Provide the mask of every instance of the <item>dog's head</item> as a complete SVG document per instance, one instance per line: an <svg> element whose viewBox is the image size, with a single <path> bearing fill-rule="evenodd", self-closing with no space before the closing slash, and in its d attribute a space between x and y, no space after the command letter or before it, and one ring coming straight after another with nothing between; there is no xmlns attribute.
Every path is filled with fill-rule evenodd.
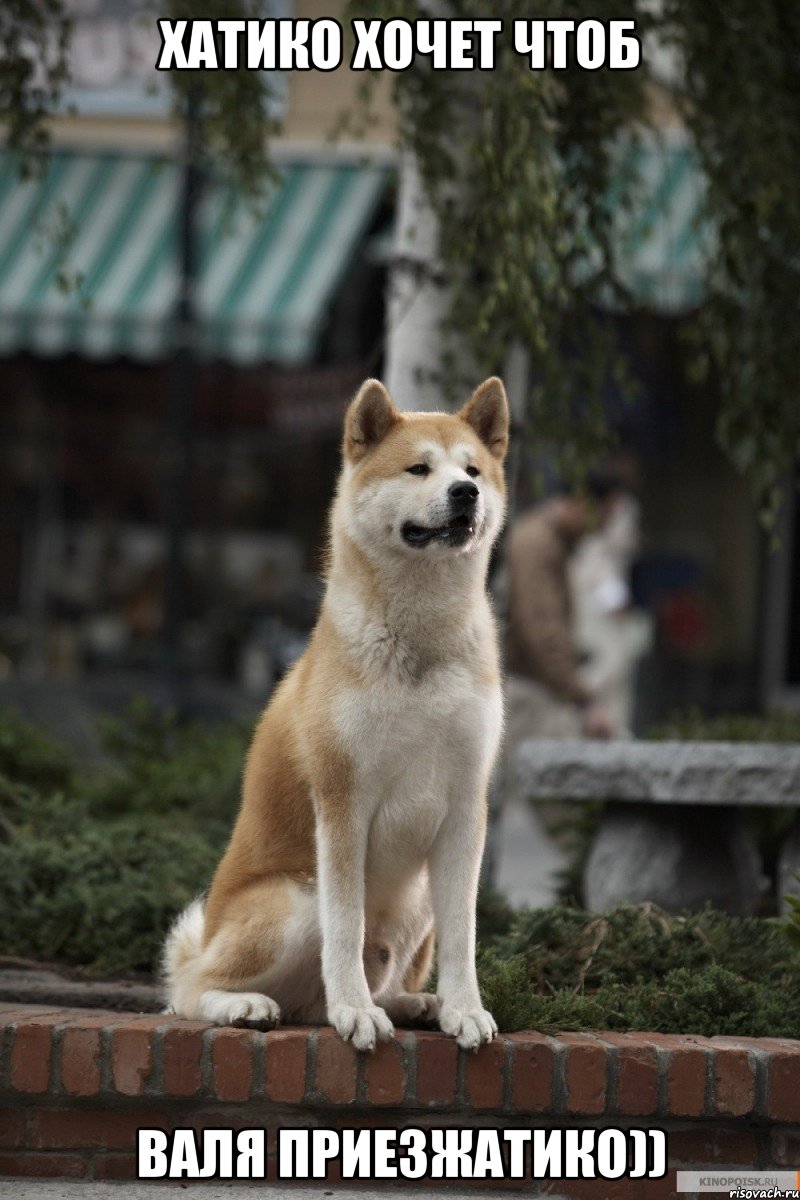
<svg viewBox="0 0 800 1200"><path fill-rule="evenodd" d="M457 414L399 412L380 381L367 379L350 405L345 420L343 453L344 467L339 492L340 509L349 534L371 558L387 554L417 557L468 555L493 542L501 527L505 510L505 485L502 466L508 445L509 411L503 384L498 378L487 379Z"/></svg>

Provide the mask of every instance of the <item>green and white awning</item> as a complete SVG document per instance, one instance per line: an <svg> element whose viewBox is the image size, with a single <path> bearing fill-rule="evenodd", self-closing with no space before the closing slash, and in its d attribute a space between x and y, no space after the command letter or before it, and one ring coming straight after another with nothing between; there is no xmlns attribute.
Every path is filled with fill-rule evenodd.
<svg viewBox="0 0 800 1200"><path fill-rule="evenodd" d="M0 356L22 350L51 355L73 351L90 357L160 358L170 350L176 296L180 181L178 167L155 159L59 152L52 155L42 176L23 182L11 156L0 156ZM200 264L197 295L200 351L241 363L271 360L287 363L307 362L316 352L331 302L368 229L387 186L388 168L338 162L285 165L280 181L257 211L230 188L212 182L205 189L199 212ZM637 302L664 313L681 313L701 303L711 240L698 221L704 184L686 137L631 141L620 151L619 179L633 178L635 200L631 210L618 213L617 240L620 274Z"/></svg>
<svg viewBox="0 0 800 1200"><path fill-rule="evenodd" d="M0 158L0 355L22 350L51 355L72 351L91 357L127 356L150 359L168 353L176 298L180 178L177 166L150 158L54 153L40 178L21 181L13 158ZM205 188L198 216L200 250L197 295L201 352L243 363L269 359L287 363L307 361L316 351L332 299L369 226L387 186L387 168L340 163L294 163L282 168L280 181L257 210L230 188L212 182Z"/></svg>

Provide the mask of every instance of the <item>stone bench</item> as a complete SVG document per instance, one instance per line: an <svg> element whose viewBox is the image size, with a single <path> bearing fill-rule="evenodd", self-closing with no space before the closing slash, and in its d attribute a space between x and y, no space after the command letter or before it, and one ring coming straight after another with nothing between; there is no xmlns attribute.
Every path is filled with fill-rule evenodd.
<svg viewBox="0 0 800 1200"><path fill-rule="evenodd" d="M599 912L621 902L653 902L672 912L696 908L708 903L735 914L752 914L767 886L760 855L741 815L744 807L800 806L800 746L760 743L529 740L521 744L517 757L518 778L525 795L534 800L577 802L608 801L588 858L584 878L584 900L589 909ZM796 823L780 855L778 884L780 895L800 889L792 874L800 867L800 826Z"/></svg>

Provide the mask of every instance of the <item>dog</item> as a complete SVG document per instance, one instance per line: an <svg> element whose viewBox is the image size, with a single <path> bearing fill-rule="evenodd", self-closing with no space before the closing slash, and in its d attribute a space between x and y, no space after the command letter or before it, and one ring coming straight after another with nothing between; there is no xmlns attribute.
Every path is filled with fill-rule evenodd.
<svg viewBox="0 0 800 1200"><path fill-rule="evenodd" d="M490 377L457 414L399 412L381 382L367 379L345 412L342 471L331 513L326 589L318 621L303 655L279 685L256 728L246 763L240 813L205 902L197 900L179 917L167 937L163 965L169 1005L178 1014L222 1024L270 1027L283 1018L331 1025L360 1051L392 1037L394 1023L435 1022L463 1048L474 1049L497 1034L496 1023L481 1003L475 967L476 900L486 821L486 792L501 733L502 705L497 639L486 590L490 551L504 521L506 504L503 464L509 437L509 408L501 380ZM434 929L438 952L438 995L425 992L434 953Z"/></svg>

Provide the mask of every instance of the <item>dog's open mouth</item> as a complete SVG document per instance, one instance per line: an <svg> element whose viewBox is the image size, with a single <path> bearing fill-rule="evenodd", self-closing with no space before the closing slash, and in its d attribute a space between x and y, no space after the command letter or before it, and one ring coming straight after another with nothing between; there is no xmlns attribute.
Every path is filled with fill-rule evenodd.
<svg viewBox="0 0 800 1200"><path fill-rule="evenodd" d="M462 545L472 537L476 530L476 523L474 515L461 514L450 519L445 525L436 527L428 527L419 525L412 522L407 522L402 526L401 533L404 540L408 545L415 547L423 547L433 541L437 541L456 546Z"/></svg>

